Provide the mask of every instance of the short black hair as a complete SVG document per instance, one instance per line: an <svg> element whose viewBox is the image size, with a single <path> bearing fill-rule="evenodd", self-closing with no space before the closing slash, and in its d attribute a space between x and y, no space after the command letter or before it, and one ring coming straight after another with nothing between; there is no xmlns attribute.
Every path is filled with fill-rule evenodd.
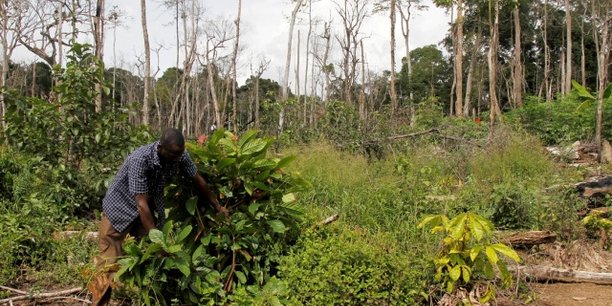
<svg viewBox="0 0 612 306"><path fill-rule="evenodd" d="M185 145L185 139L182 133L178 130L174 128L168 128L164 130L160 139L160 144L164 147L168 148L175 145L180 147L184 147Z"/></svg>

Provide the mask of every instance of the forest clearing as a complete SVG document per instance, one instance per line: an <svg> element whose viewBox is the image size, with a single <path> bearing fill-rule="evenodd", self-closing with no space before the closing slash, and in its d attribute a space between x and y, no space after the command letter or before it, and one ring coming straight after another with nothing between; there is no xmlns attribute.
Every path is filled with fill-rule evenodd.
<svg viewBox="0 0 612 306"><path fill-rule="evenodd" d="M114 0L0 0L0 229L0 305L561 305L609 305L612 300L612 66L612 0L471 1L367 0L277 0L212 2L199 0L143 0L126 3ZM442 31L443 40L423 43L437 31ZM261 50L256 41L274 42Z"/></svg>

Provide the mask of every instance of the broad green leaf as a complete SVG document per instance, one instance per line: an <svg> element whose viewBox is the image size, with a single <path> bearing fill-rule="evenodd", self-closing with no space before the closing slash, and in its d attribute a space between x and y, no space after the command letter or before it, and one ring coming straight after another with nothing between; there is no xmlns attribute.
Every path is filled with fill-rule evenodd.
<svg viewBox="0 0 612 306"><path fill-rule="evenodd" d="M244 273L240 271L236 271L235 274L238 279L240 284L245 284L247 280L247 279Z"/></svg>
<svg viewBox="0 0 612 306"><path fill-rule="evenodd" d="M521 262L521 259L519 255L511 248L505 245L500 243L496 243L491 246L494 250L508 257L516 262Z"/></svg>
<svg viewBox="0 0 612 306"><path fill-rule="evenodd" d="M152 255L157 253L163 247L159 244L150 244L145 252L141 258L139 263L142 263L149 259Z"/></svg>
<svg viewBox="0 0 612 306"><path fill-rule="evenodd" d="M243 148L245 144L246 143L254 137L256 136L259 131L257 130L249 130L241 136L238 143L238 147Z"/></svg>
<svg viewBox="0 0 612 306"><path fill-rule="evenodd" d="M197 206L198 198L199 197L195 196L193 197L192 197L186 201L186 208L189 214L193 216L195 215L196 208Z"/></svg>
<svg viewBox="0 0 612 306"><path fill-rule="evenodd" d="M473 262L478 256L482 250L482 246L476 246L471 249L470 250L470 260Z"/></svg>
<svg viewBox="0 0 612 306"><path fill-rule="evenodd" d="M462 278L465 284L469 283L471 276L471 269L467 266L461 266L462 276Z"/></svg>
<svg viewBox="0 0 612 306"><path fill-rule="evenodd" d="M177 235L176 242L182 242L191 232L193 228L192 225L188 225Z"/></svg>
<svg viewBox="0 0 612 306"><path fill-rule="evenodd" d="M253 140L248 142L244 144L244 145L241 149L241 154L244 155L249 155L257 153L259 153L267 146L267 142L262 139L255 139Z"/></svg>
<svg viewBox="0 0 612 306"><path fill-rule="evenodd" d="M152 229L149 233L148 235L150 240L154 243L156 243L164 245L165 243L164 236L162 232L160 230L156 229Z"/></svg>
<svg viewBox="0 0 612 306"><path fill-rule="evenodd" d="M580 97L590 100L595 100L596 98L583 86L576 81L574 80L572 80L572 85Z"/></svg>
<svg viewBox="0 0 612 306"><path fill-rule="evenodd" d="M603 96L604 100L611 99L612 99L612 83L610 83L605 90Z"/></svg>
<svg viewBox="0 0 612 306"><path fill-rule="evenodd" d="M289 156L282 158L276 165L276 169L279 169L284 167L288 165L288 164L296 159L296 156Z"/></svg>
<svg viewBox="0 0 612 306"><path fill-rule="evenodd" d="M461 274L461 267L459 266L454 266L449 272L449 276L452 280L456 282L459 278Z"/></svg>
<svg viewBox="0 0 612 306"><path fill-rule="evenodd" d="M459 240L464 237L465 230L465 226L467 219L467 215L468 214L464 213L459 215L451 220L449 225L450 229L450 236L455 240Z"/></svg>
<svg viewBox="0 0 612 306"><path fill-rule="evenodd" d="M234 153L237 151L237 147L236 146L230 139L226 138L221 138L218 143L231 151L227 152L230 153Z"/></svg>
<svg viewBox="0 0 612 306"><path fill-rule="evenodd" d="M283 195L282 199L283 203L287 203L285 204L291 203L296 201L296 197L295 194L291 193L289 193L284 195Z"/></svg>
<svg viewBox="0 0 612 306"><path fill-rule="evenodd" d="M168 253L173 254L175 254L181 251L182 249L182 245L178 244L176 244L163 249Z"/></svg>
<svg viewBox="0 0 612 306"><path fill-rule="evenodd" d="M248 210L251 215L255 215L257 211L261 205L260 203L253 203L249 205Z"/></svg>
<svg viewBox="0 0 612 306"><path fill-rule="evenodd" d="M192 257L192 262L195 265L198 260L204 253L204 245L201 245L196 248L197 249L193 252Z"/></svg>
<svg viewBox="0 0 612 306"><path fill-rule="evenodd" d="M279 233L283 233L287 231L287 229L285 225L282 221L277 219L278 220L271 220L267 222L274 232Z"/></svg>
<svg viewBox="0 0 612 306"><path fill-rule="evenodd" d="M254 162L252 166L253 169L266 168L276 168L277 164L277 162L273 160L263 158L265 159L260 159Z"/></svg>
<svg viewBox="0 0 612 306"><path fill-rule="evenodd" d="M176 266L185 276L189 276L191 273L191 271L188 263L182 258L178 258L175 262Z"/></svg>
<svg viewBox="0 0 612 306"><path fill-rule="evenodd" d="M497 265L498 259L497 253L496 253L495 249L490 246L488 246L485 248L485 252L489 261L493 265Z"/></svg>

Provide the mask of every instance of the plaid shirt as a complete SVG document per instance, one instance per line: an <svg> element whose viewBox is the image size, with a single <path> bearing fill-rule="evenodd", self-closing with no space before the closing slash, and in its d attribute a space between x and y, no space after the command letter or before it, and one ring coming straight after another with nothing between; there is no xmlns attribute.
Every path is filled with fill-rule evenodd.
<svg viewBox="0 0 612 306"><path fill-rule="evenodd" d="M157 152L159 141L138 148L127 157L110 186L103 201L103 209L114 229L122 233L139 215L135 198L136 194L147 194L150 207L154 207L157 214L157 226L161 227L165 220L165 210L163 200L163 191L165 184L178 174L179 170L189 177L194 177L197 173L197 169L186 150L177 162L166 164L161 164Z"/></svg>

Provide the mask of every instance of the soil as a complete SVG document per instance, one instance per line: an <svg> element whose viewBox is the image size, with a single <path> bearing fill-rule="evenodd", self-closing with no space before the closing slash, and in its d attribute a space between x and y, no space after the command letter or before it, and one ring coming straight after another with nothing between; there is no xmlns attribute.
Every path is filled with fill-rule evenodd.
<svg viewBox="0 0 612 306"><path fill-rule="evenodd" d="M536 295L536 302L530 305L539 306L612 306L612 285L601 285L586 283L550 283L548 284L535 284L532 286Z"/></svg>

